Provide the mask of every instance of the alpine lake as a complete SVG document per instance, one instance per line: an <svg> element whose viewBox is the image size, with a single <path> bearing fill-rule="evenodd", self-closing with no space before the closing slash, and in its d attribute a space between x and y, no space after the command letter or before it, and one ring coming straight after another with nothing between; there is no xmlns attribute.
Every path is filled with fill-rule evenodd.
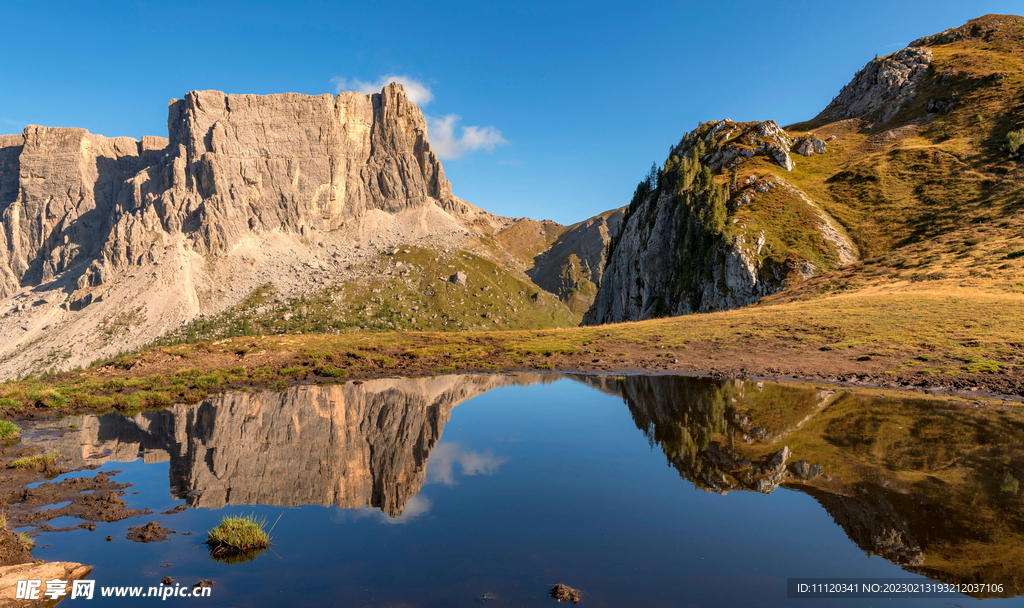
<svg viewBox="0 0 1024 608"><path fill-rule="evenodd" d="M579 589L584 606L1024 606L1024 415L1019 404L845 389L832 386L661 376L510 374L397 378L224 393L195 404L125 415L75 416L27 426L21 441L64 458L72 472L26 486L26 496L71 479L98 476L127 485L118 492L129 508L149 513L93 525L71 516L46 516L66 505L36 506L36 523L19 529L36 535L35 559L93 564L97 586L156 585L167 575L182 584L214 580L211 596L197 601L204 606L298 606L415 607L556 605L548 593L556 583ZM1002 591L969 591L940 598L787 598L787 580L837 577L956 584L1000 584ZM264 519L273 541L268 549L229 559L214 557L203 540L226 514ZM152 521L172 531L166 540L142 543L127 539L128 528ZM89 605L134 605L129 599L96 596Z"/></svg>

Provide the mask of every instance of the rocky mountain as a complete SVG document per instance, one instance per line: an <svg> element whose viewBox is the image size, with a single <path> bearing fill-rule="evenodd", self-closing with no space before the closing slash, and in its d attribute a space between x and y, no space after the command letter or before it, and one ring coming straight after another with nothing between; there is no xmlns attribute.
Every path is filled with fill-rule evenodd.
<svg viewBox="0 0 1024 608"><path fill-rule="evenodd" d="M209 319L239 304L258 289L270 285L279 301L290 302L361 277L398 245L416 245L439 253L457 252L521 221L489 214L456 197L429 142L424 117L398 84L389 84L379 94L299 95L229 95L216 91L195 91L169 103L168 137L108 138L79 129L30 126L23 133L0 138L0 377L70 368L141 346L195 319ZM497 267L517 286L514 293L538 291L522 267ZM548 324L570 322L574 314L555 296L544 307ZM509 254L499 247L480 252L495 260ZM387 330L389 319L361 326ZM460 318L458 327L475 325Z"/></svg>
<svg viewBox="0 0 1024 608"><path fill-rule="evenodd" d="M738 123L726 120L704 123L675 146L662 169L641 182L625 214L622 230L611 243L606 270L594 304L584 317L584 324L600 324L741 307L783 289L789 281L848 263L856 258L856 248L839 225L810 197L770 167L791 171L795 165L790 151L799 144L773 122ZM798 227L786 220L786 215L800 221ZM803 231L793 236L794 227ZM723 178L731 174L732 184Z"/></svg>
<svg viewBox="0 0 1024 608"><path fill-rule="evenodd" d="M536 284L557 296L568 304L571 309L581 314L585 313L593 303L605 269L607 246L620 231L625 208L608 211L566 228L561 232L548 249L538 254L534 259L534 266L526 271Z"/></svg>
<svg viewBox="0 0 1024 608"><path fill-rule="evenodd" d="M782 128L774 122L710 121L684 136L661 166L642 180L627 210L620 237L614 238L600 290L583 323L594 324L730 309L754 304L902 280L928 280L980 274L961 263L964 245L996 260L1019 249L1017 168L1011 135L1023 126L1019 118L1020 68L1024 63L1024 18L991 14L942 33L915 40L909 47L867 63L814 120ZM1013 283L1013 267L995 264L992 272Z"/></svg>

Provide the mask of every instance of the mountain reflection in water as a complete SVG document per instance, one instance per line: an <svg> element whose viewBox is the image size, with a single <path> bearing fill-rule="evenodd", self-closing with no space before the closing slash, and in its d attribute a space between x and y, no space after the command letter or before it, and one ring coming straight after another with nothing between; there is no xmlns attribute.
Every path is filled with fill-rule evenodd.
<svg viewBox="0 0 1024 608"><path fill-rule="evenodd" d="M770 493L782 485L813 496L858 547L913 572L946 582L1003 582L1005 597L1020 594L1024 555L1024 515L1019 480L1024 479L1024 419L1016 409L980 407L931 398L895 399L811 386L712 380L670 376L568 376L519 374L508 376L453 375L432 378L372 380L359 384L293 387L283 392L260 390L215 396L200 404L144 412L128 417L114 414L82 417L79 431L40 441L80 465L103 460L169 462L171 494L194 507L220 508L226 505L334 505L347 509L377 509L398 524L430 509L430 501L414 499L425 482L452 484L456 467L465 475L498 473L505 459L492 453L467 451L455 444L438 444L454 406L496 387L554 381L567 377L623 399L637 427L678 472L699 489L724 494L734 491Z"/></svg>
<svg viewBox="0 0 1024 608"><path fill-rule="evenodd" d="M77 467L91 462L122 461L170 462L171 494L191 506L217 509L227 505L255 505L297 506L311 504L346 508L375 507L392 517L398 517L425 482L427 460L436 446L454 406L492 388L517 382L504 376L444 376L433 378L372 380L359 384L293 387L281 392L270 390L231 393L211 398L199 404L143 412L130 417L114 414L83 417L79 431L49 442L46 447L70 458ZM460 459L463 472L491 472L501 463L488 455L450 453L454 447L442 448L442 458L449 462L447 472L440 470L441 482L451 475L451 467Z"/></svg>

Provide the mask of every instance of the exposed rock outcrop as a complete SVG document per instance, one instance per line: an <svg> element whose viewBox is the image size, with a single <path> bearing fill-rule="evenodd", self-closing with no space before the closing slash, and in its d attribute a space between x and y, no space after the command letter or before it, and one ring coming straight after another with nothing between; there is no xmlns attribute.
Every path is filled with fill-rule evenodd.
<svg viewBox="0 0 1024 608"><path fill-rule="evenodd" d="M557 296L580 314L585 313L591 306L604 273L606 252L609 243L620 231L625 208L608 211L567 228L548 249L535 258L533 268L527 270L527 275L539 286Z"/></svg>
<svg viewBox="0 0 1024 608"><path fill-rule="evenodd" d="M31 580L49 581L54 580L65 581L64 596L53 599L44 595L47 590L45 584L38 589L38 597L35 601L31 601L31 605L48 608L55 606L65 597L70 597L72 590L73 581L84 579L92 571L93 566L70 562L36 562L0 567L0 605L9 606L30 605L25 599L16 599L18 581ZM99 593L97 589L94 593L97 598Z"/></svg>
<svg viewBox="0 0 1024 608"><path fill-rule="evenodd" d="M797 145L797 153L807 157L811 156L814 154L824 154L827 150L827 145L825 141L813 136L811 136L804 139Z"/></svg>
<svg viewBox="0 0 1024 608"><path fill-rule="evenodd" d="M787 171L794 167L788 150L794 145L788 134L772 121L760 123L737 123L727 120L705 123L674 148L662 171L641 183L625 215L621 231L613 241L603 279L593 304L584 317L583 323L592 325L745 307L783 289L793 281L806 279L824 270L848 264L857 258L856 247L823 209L792 184L776 175L750 175L739 182L740 163L756 156L767 157ZM781 224L770 219L781 212L814 219L811 233L790 234L803 228ZM752 228L737 216L743 208L743 218L757 219L762 213L769 221L758 222L766 228ZM733 185L725 187L713 177L729 169L733 174ZM813 242L817 245L798 250L783 244L796 241Z"/></svg>
<svg viewBox="0 0 1024 608"><path fill-rule="evenodd" d="M141 345L196 316L218 312L242 299L256 287L294 273L292 266L317 257L319 250L330 246L343 267L398 243L451 244L504 226L507 222L457 199L427 138L426 121L399 84L389 84L378 94L342 93L338 95L229 95L216 91L195 91L169 104L168 137L108 138L79 129L30 126L20 136L0 136L0 318L0 377L80 365Z"/></svg>
<svg viewBox="0 0 1024 608"><path fill-rule="evenodd" d="M876 117L885 123L896 115L905 104L916 95L917 87L925 76L932 61L932 50L913 45L890 56L873 60L858 72L850 83L845 86L839 94L818 116L816 120L825 119L833 121L861 117Z"/></svg>

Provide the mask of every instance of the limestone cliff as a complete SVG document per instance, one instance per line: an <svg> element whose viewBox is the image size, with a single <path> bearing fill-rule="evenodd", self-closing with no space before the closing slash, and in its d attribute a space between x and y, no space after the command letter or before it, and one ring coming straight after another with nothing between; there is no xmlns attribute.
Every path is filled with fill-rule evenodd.
<svg viewBox="0 0 1024 608"><path fill-rule="evenodd" d="M169 139L145 136L142 141L93 135L81 129L28 127L20 138L5 136L0 157L2 180L0 206L6 234L0 256L5 279L0 285L0 298L11 294L20 286L44 283L77 264L91 262L80 285L99 285L124 268L152 259L161 234L187 234L189 247L201 254L227 253L248 234L276 231L305 234L310 229L329 231L374 209L394 213L430 203L455 211L461 208L430 145L423 116L398 84L391 84L379 94L299 95L226 95L217 91L196 91L171 102L168 121Z"/></svg>
<svg viewBox="0 0 1024 608"><path fill-rule="evenodd" d="M72 367L143 344L182 322L229 307L263 283L303 274L300 269L328 249L342 275L345 267L400 243L454 245L509 223L457 199L429 142L424 117L398 84L390 84L377 94L342 93L338 95L229 95L216 91L195 91L169 104L168 137L108 138L79 129L30 126L19 136L0 136L0 349L0 376Z"/></svg>

